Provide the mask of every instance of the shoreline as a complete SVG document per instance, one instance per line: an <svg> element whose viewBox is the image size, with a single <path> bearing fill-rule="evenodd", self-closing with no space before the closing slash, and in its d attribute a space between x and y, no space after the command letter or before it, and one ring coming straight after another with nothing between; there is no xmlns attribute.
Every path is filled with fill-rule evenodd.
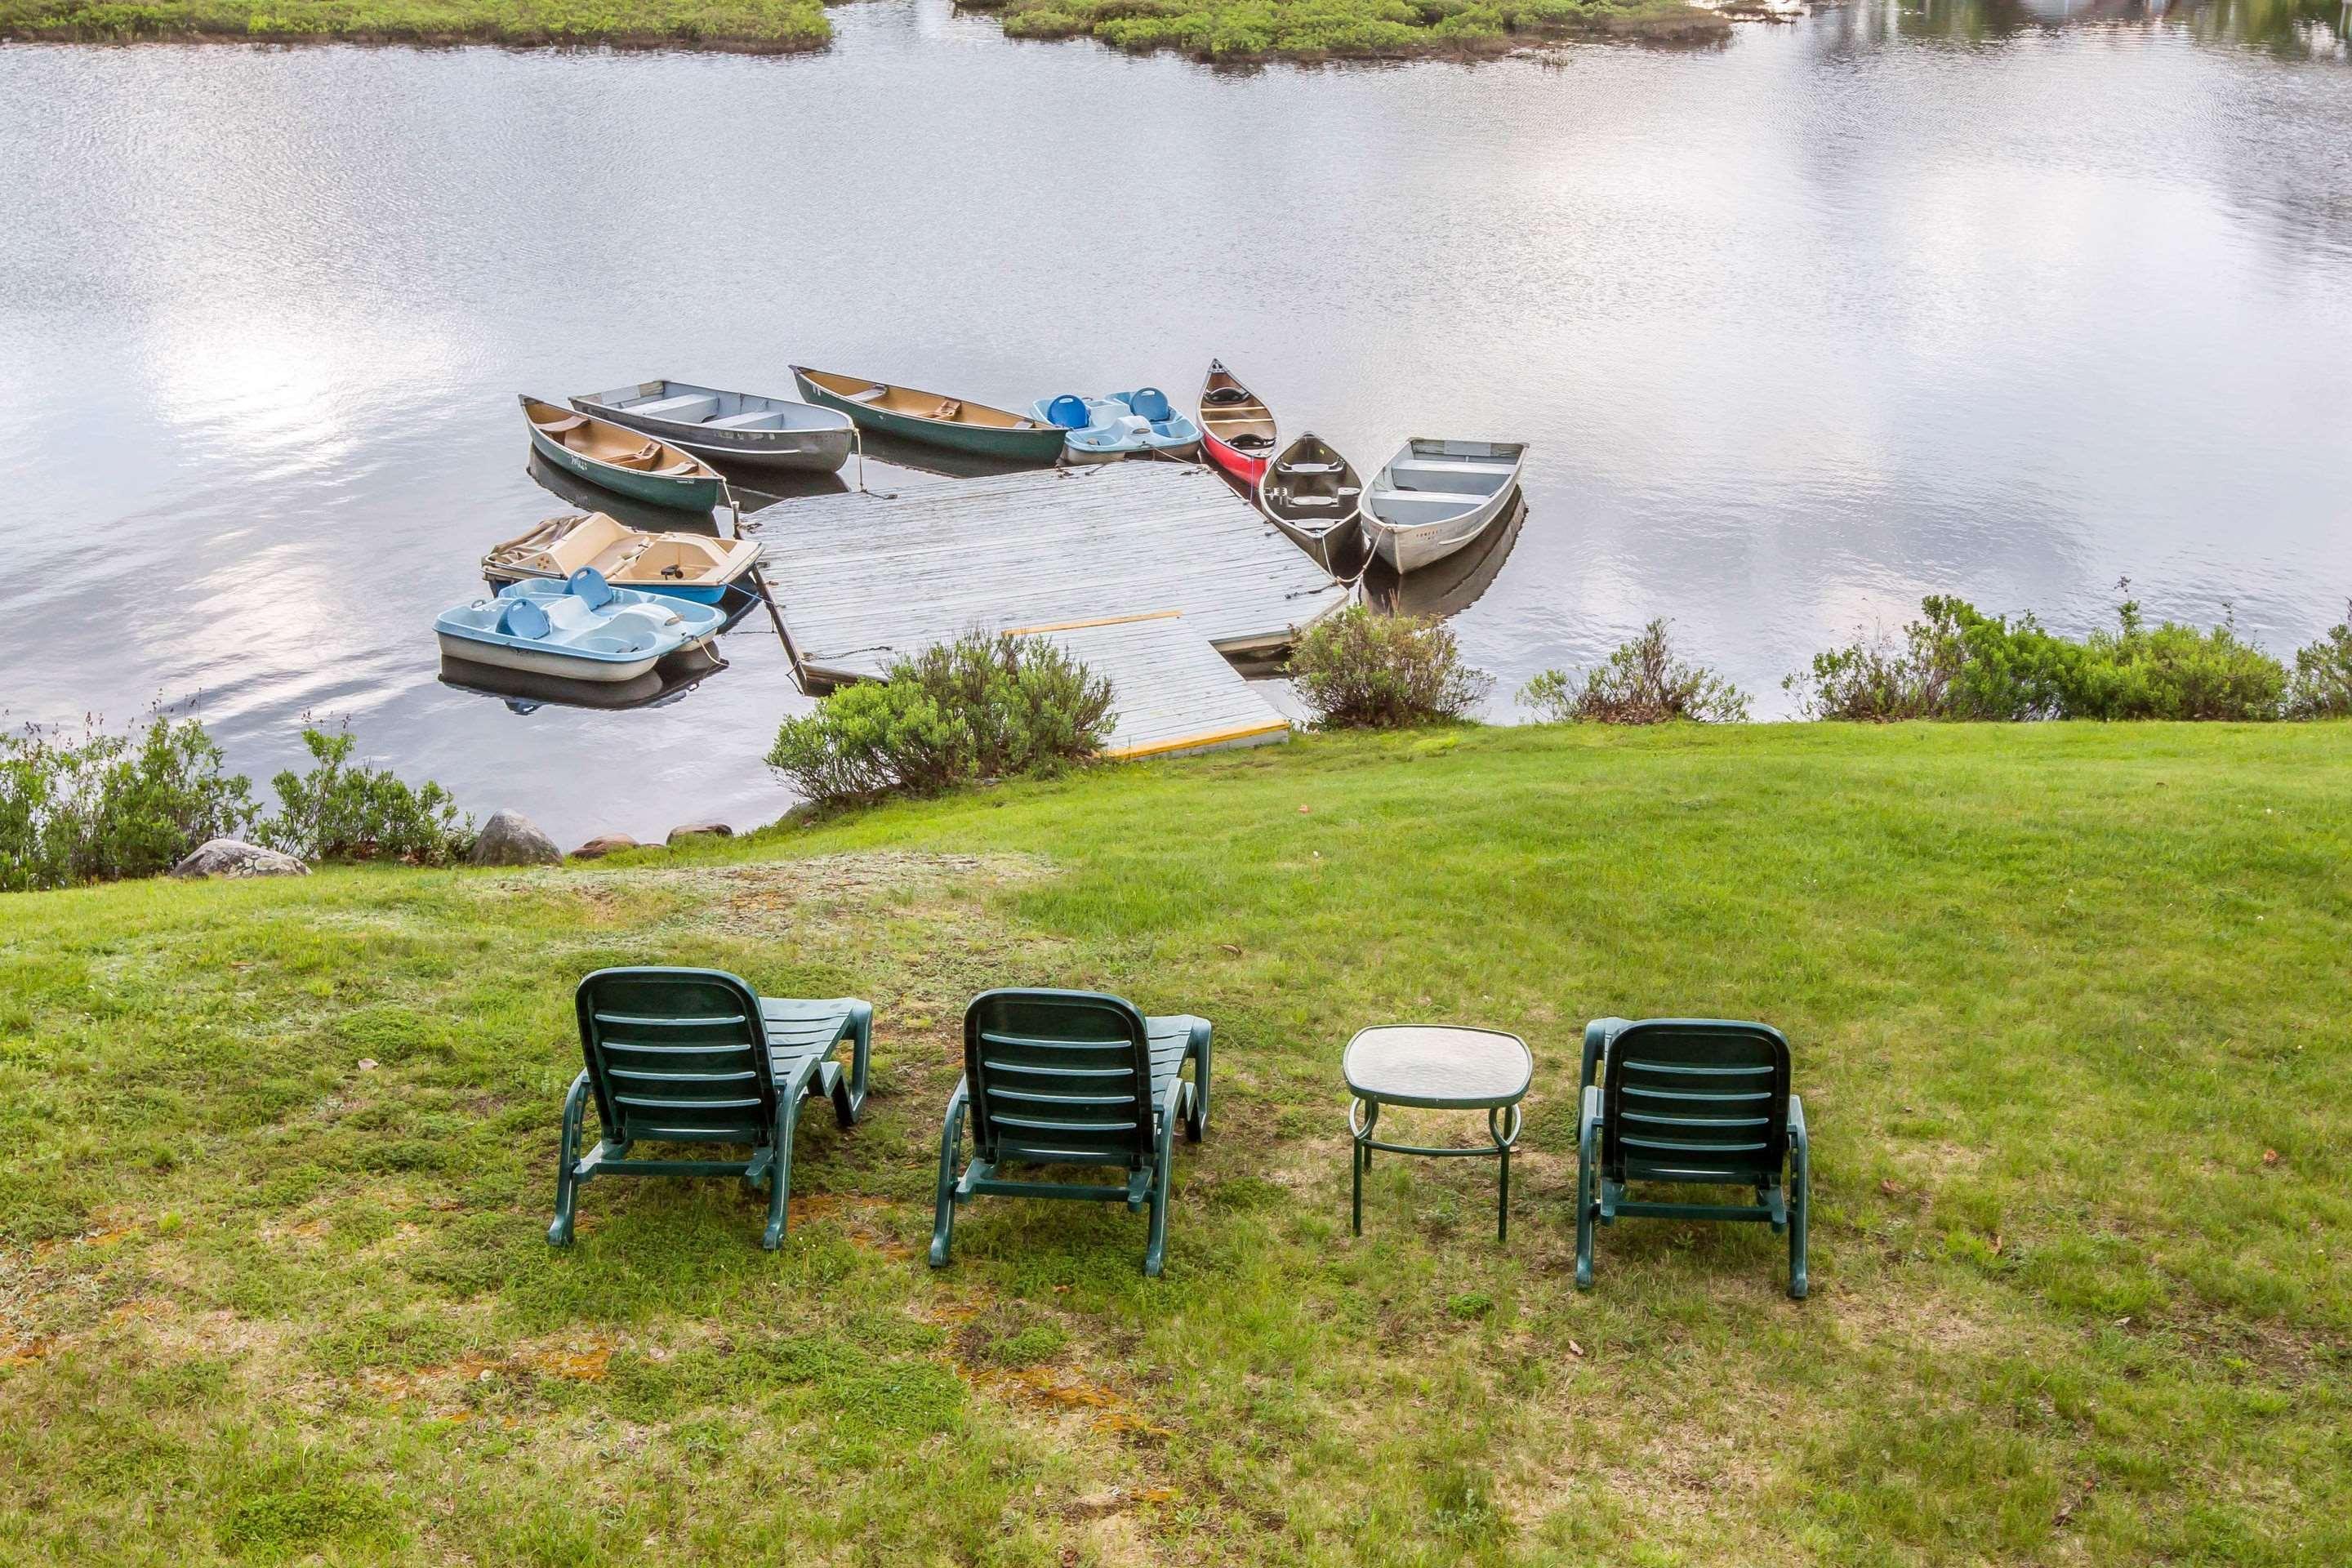
<svg viewBox="0 0 2352 1568"><path fill-rule="evenodd" d="M686 13L672 26L613 31L504 21L490 16L461 26L404 25L394 18L362 26L251 26L252 13L229 8L168 18L157 13L196 7L157 6L122 25L123 6L76 5L70 0L37 20L0 21L0 44L134 46L241 44L281 47L333 44L432 49L485 46L515 50L596 50L780 56L821 53L835 44L829 18L811 5L813 27L779 34L706 27ZM1643 0L1633 9L1607 10L1490 33L1388 24L1391 36L1253 48L1199 45L1181 36L1142 36L1118 31L1119 19L1076 14L1046 0L956 0L955 10L993 16L1008 41L1045 43L1087 40L1128 55L1177 54L1203 64L1244 68L1271 65L1394 64L1433 59L1465 63L1540 56L1559 45L1612 42L1673 47L1720 44L1747 11L1703 8L1676 0ZM74 19L77 7L95 13L89 20ZM1089 7L1098 0L1074 0L1076 7Z"/></svg>

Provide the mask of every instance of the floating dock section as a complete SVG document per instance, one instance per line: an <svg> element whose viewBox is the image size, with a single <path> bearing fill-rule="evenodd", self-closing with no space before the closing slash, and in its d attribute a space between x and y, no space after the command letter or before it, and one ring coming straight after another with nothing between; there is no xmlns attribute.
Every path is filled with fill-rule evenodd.
<svg viewBox="0 0 2352 1568"><path fill-rule="evenodd" d="M1130 761L1287 741L1289 721L1268 706L1179 612L1166 611L1113 619L1013 630L1017 635L1050 639L1112 683L1115 723L1101 752L1107 759Z"/></svg>
<svg viewBox="0 0 2352 1568"><path fill-rule="evenodd" d="M910 485L892 494L858 491L780 502L751 517L798 680L812 693L884 674L889 662L977 628L1052 637L1112 681L1118 722L1106 752L1131 759L1287 739L1288 726L1227 661L1277 658L1316 621L1345 605L1351 595L1211 471L1165 461L1132 461Z"/></svg>

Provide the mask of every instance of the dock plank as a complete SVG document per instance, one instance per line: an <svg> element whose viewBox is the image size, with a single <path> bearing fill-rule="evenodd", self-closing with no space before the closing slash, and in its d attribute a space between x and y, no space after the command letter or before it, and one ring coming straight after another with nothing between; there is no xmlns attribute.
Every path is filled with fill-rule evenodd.
<svg viewBox="0 0 2352 1568"><path fill-rule="evenodd" d="M765 567L805 684L816 689L881 675L889 661L973 629L1061 625L1172 609L1181 612L1188 635L1231 657L1259 657L1285 650L1307 626L1346 603L1349 595L1214 475L1185 464L1127 462L910 485L889 496L857 491L779 502L747 520L763 544ZM1174 700L1176 689L1155 686L1156 702Z"/></svg>

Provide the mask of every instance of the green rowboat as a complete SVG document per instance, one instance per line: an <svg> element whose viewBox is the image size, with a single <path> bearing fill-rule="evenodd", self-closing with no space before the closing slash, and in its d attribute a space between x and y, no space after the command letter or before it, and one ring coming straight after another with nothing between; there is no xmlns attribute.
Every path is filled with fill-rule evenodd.
<svg viewBox="0 0 2352 1568"><path fill-rule="evenodd" d="M691 454L633 430L523 395L520 399L530 426L532 446L546 461L597 486L651 504L682 510L709 512L719 503L725 483L715 468Z"/></svg>
<svg viewBox="0 0 2352 1568"><path fill-rule="evenodd" d="M1062 456L1066 431L1010 411L864 378L792 366L802 396L810 403L844 413L863 428L921 443L1007 461L1051 464Z"/></svg>

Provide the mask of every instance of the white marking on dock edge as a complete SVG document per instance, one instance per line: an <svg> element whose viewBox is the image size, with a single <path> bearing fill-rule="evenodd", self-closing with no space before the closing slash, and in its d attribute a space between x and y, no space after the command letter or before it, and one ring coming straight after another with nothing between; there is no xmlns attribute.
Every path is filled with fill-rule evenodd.
<svg viewBox="0 0 2352 1568"><path fill-rule="evenodd" d="M1289 721L1270 708L1179 612L1166 612L1032 628L1012 628L1015 634L1051 640L1111 683L1116 721L1101 753L1111 760L1136 760L1288 741Z"/></svg>
<svg viewBox="0 0 2352 1568"><path fill-rule="evenodd" d="M888 662L971 630L1058 625L1179 609L1188 630L1231 658L1282 652L1307 626L1346 603L1350 595L1212 472L1170 462L1129 461L1088 468L1035 470L908 487L890 497L856 491L783 501L754 514L769 582L782 610L804 685L821 687L882 674Z"/></svg>

